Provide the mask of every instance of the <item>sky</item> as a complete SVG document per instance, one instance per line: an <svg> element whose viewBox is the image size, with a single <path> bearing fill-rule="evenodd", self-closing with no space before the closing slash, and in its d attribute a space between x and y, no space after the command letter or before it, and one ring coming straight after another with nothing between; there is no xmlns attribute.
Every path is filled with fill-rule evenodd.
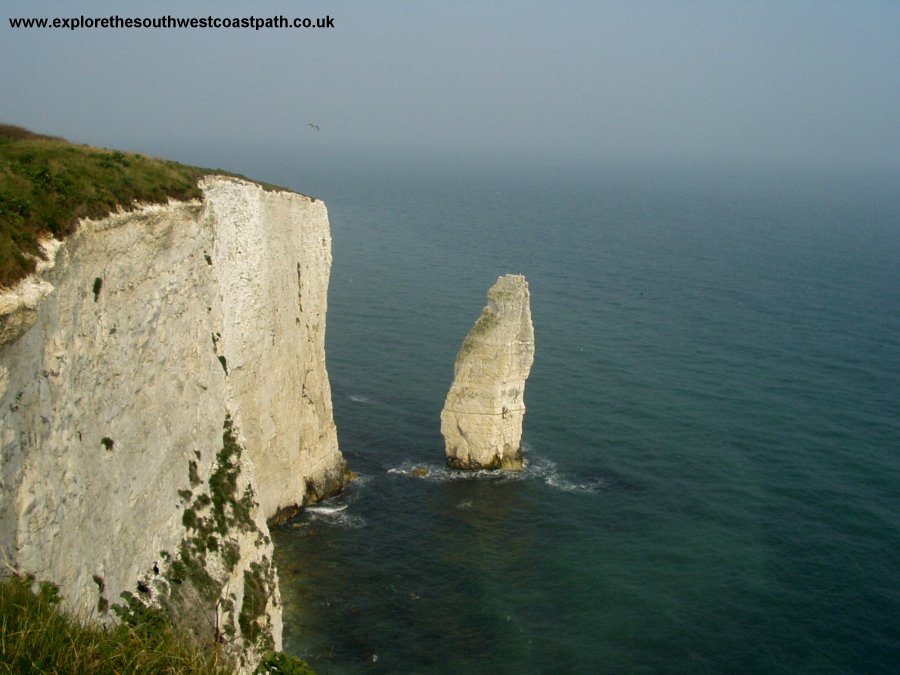
<svg viewBox="0 0 900 675"><path fill-rule="evenodd" d="M344 1L168 2L3 0L0 17L0 120L81 142L191 160L280 149L292 152L382 154L398 157L492 157L508 161L601 162L609 160L685 162L714 161L795 166L853 167L900 170L900 3L896 0L768 0L490 1ZM334 28L289 30L203 29L13 29L9 17L110 16L284 16L332 17Z"/></svg>

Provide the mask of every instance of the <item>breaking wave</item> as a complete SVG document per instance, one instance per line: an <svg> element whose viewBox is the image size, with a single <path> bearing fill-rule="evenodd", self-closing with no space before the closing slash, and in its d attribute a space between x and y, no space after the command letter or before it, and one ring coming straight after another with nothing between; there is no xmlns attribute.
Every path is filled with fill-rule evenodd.
<svg viewBox="0 0 900 675"><path fill-rule="evenodd" d="M484 470L470 471L451 469L446 466L432 463L418 463L406 461L399 465L388 469L387 474L399 475L412 478L416 478L430 482L442 482L464 480L486 480L500 482L518 481L523 478L521 472Z"/></svg>
<svg viewBox="0 0 900 675"><path fill-rule="evenodd" d="M341 505L334 505L326 504L324 505L315 505L306 507L305 512L306 517L312 522L323 522L328 524L356 529L361 528L366 526L366 521L362 517L352 513L348 509L349 505L345 504Z"/></svg>
<svg viewBox="0 0 900 675"><path fill-rule="evenodd" d="M333 515L345 511L349 506L345 504L337 506L319 505L315 505L307 507L308 511L315 514Z"/></svg>
<svg viewBox="0 0 900 675"><path fill-rule="evenodd" d="M372 475L365 475L357 475L340 494L325 501L306 506L303 511L304 519L308 522L312 523L316 522L336 526L358 529L366 526L366 519L354 513L353 504L359 496L359 488L372 481Z"/></svg>
<svg viewBox="0 0 900 675"><path fill-rule="evenodd" d="M594 493L608 486L606 480L597 478L577 479L560 472L556 463L549 459L531 454L527 459L522 471L499 471L491 470L469 471L451 469L441 464L405 461L397 466L387 469L387 474L396 475L432 482L440 482L464 480L483 480L501 483L523 481L539 481L554 489L570 493Z"/></svg>
<svg viewBox="0 0 900 675"><path fill-rule="evenodd" d="M576 480L560 472L555 462L545 458L538 458L525 468L536 478L541 480L550 487L564 492L575 493L594 493L607 486L603 479L594 479Z"/></svg>

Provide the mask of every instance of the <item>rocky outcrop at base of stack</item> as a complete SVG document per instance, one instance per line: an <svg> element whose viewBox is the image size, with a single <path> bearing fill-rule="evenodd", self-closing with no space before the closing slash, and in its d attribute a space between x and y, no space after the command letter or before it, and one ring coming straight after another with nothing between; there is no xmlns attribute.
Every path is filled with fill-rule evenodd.
<svg viewBox="0 0 900 675"><path fill-rule="evenodd" d="M444 439L448 466L459 469L521 469L523 465L521 450L522 423L525 411L524 387L534 359L534 332L531 318L529 289L526 279L520 275L504 275L488 290L488 304L463 342L456 359L453 381L441 414L441 429Z"/></svg>

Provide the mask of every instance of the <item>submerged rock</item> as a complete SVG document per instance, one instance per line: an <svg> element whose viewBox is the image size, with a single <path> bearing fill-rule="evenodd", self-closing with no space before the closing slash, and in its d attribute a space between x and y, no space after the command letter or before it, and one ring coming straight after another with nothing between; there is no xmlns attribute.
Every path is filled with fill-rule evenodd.
<svg viewBox="0 0 900 675"><path fill-rule="evenodd" d="M463 342L456 359L453 380L441 414L441 430L444 437L448 466L458 469L521 469L523 465L521 450L522 423L525 411L524 387L534 359L534 336L530 307L530 297L527 282L523 275L504 275L487 291L488 304Z"/></svg>

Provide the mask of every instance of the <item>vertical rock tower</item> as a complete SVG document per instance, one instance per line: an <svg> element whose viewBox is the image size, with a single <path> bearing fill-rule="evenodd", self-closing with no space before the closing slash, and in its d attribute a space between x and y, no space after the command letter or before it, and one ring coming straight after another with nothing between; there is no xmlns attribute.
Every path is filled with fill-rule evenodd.
<svg viewBox="0 0 900 675"><path fill-rule="evenodd" d="M487 292L488 303L464 340L456 358L453 380L441 414L441 430L444 437L448 466L458 469L501 469L520 470L523 465L521 450L522 423L525 411L524 387L534 359L534 334L530 308L530 296L527 281L523 275L502 275Z"/></svg>

